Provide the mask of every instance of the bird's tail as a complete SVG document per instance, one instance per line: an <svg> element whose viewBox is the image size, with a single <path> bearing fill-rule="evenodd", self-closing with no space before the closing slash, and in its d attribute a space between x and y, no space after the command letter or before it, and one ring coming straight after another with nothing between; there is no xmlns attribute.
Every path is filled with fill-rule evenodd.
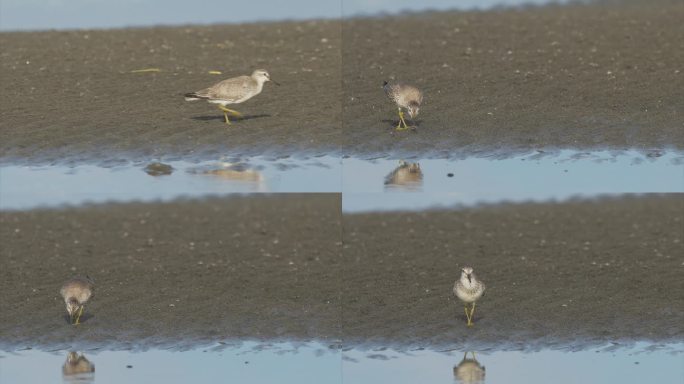
<svg viewBox="0 0 684 384"><path fill-rule="evenodd" d="M206 98L199 95L195 92L185 93L184 96L186 101L192 101L199 100L204 98Z"/></svg>

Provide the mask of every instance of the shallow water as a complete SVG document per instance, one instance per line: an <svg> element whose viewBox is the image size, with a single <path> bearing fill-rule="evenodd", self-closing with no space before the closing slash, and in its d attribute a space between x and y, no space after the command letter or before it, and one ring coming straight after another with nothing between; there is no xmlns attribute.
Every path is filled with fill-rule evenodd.
<svg viewBox="0 0 684 384"><path fill-rule="evenodd" d="M426 160L406 160L403 166L396 160L379 159L373 160L343 159L343 211L348 212L391 210L416 210L439 206L471 206L488 203L566 200L573 198L590 198L603 195L630 193L665 193L684 192L684 154L675 152L664 153L656 152L642 153L634 151L612 152L605 151L587 152L565 150L551 153L542 152L505 159L471 157L452 161L430 159ZM411 197L401 192L412 192Z"/></svg>
<svg viewBox="0 0 684 384"><path fill-rule="evenodd" d="M535 352L501 351L479 353L455 351L444 353L423 350L407 352L399 352L390 350L370 351L344 351L344 372L345 382L360 384L385 382L398 383L522 383L530 384L540 383L574 383L680 383L684 377L684 367L682 363L682 350L684 344L654 345L642 343L627 348L610 347L574 352L554 350L544 350Z"/></svg>
<svg viewBox="0 0 684 384"><path fill-rule="evenodd" d="M151 350L143 352L113 351L78 352L78 357L84 356L87 362L82 359L78 362L87 372L71 374L76 364L68 364L68 351L42 352L33 350L2 354L0 361L0 383L48 383L61 381L65 383L222 383L230 382L245 383L277 383L284 382L301 383L316 382L320 383L333 382L339 377L339 350L318 344L299 346L291 344L267 344L247 343L234 346L217 345L206 348L187 351Z"/></svg>
<svg viewBox="0 0 684 384"><path fill-rule="evenodd" d="M502 5L506 6L537 5L552 3L564 3L568 0L424 0L419 2L408 0L293 0L286 2L276 2L268 0L259 0L241 3L237 6L230 6L226 9L225 1L218 0L206 0L199 6L191 2L180 0L120 0L116 2L101 0L3 0L0 15L0 30L28 30L123 27L137 26L249 22L273 20L296 20L320 18L337 18L358 15L412 11L458 9L486 9ZM216 12L222 8L227 12Z"/></svg>
<svg viewBox="0 0 684 384"><path fill-rule="evenodd" d="M510 158L472 157L459 160L430 159L426 160L409 159L403 167L398 160L385 158L372 160L327 156L312 158L230 158L199 163L176 161L161 163L142 163L109 167L93 165L62 166L34 166L8 165L0 166L0 210L16 210L90 203L141 201L167 201L183 197L194 198L232 193L279 192L322 192L343 193L343 209L347 212L374 210L421 209L442 205L458 205L469 206L486 203L562 200L577 197L589 198L607 194L684 192L684 154L675 152L664 153L614 152L584 152L563 151L556 153L539 153Z"/></svg>
<svg viewBox="0 0 684 384"><path fill-rule="evenodd" d="M153 382L176 383L199 382L284 383L506 383L681 383L684 378L684 343L664 344L637 343L630 345L615 344L595 349L572 352L557 350L544 350L532 352L510 351L465 352L461 351L438 352L427 350L398 351L386 348L363 349L345 348L342 352L337 345L276 343L272 344L248 342L229 345L218 345L186 351L152 350L141 352L119 351L88 351L71 354L67 351L44 352L29 350L0 354L0 383L44 383L61 381L67 383L149 383Z"/></svg>
<svg viewBox="0 0 684 384"><path fill-rule="evenodd" d="M339 192L341 188L340 159L332 157L297 159L292 158L273 160L259 158L246 161L238 159L205 162L197 164L183 161L104 167L94 165L62 166L24 166L14 165L0 166L0 210L29 209L39 207L54 207L67 204L74 205L89 203L140 201L166 201L183 197L200 197L233 193L284 192Z"/></svg>

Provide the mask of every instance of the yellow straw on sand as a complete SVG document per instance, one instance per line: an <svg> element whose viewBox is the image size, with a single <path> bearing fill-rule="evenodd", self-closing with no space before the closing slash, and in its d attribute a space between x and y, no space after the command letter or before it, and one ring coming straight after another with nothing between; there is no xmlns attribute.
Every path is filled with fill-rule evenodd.
<svg viewBox="0 0 684 384"><path fill-rule="evenodd" d="M131 73L137 73L154 72L161 72L161 69L157 68L145 68L147 69L143 69L133 70L129 72Z"/></svg>

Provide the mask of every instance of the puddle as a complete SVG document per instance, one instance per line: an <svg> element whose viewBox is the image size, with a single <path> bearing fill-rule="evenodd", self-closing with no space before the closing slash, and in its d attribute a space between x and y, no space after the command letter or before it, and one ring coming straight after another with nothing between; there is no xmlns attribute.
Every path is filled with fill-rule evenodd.
<svg viewBox="0 0 684 384"><path fill-rule="evenodd" d="M558 3L568 3L568 0L426 0L419 2L408 0L377 1L357 0L298 0L280 4L270 1L260 0L242 3L239 8L228 16L215 10L225 5L222 0L206 0L200 8L189 2L178 0L148 0L127 2L135 5L137 12L131 15L130 8L120 3L102 0L52 0L48 1L2 0L3 11L0 15L0 31L27 30L101 28L109 28L152 25L173 25L231 23L282 20L302 20L322 18L340 19L344 7L344 17L360 15L384 13L393 14L404 11L489 9L499 6L509 7Z"/></svg>
<svg viewBox="0 0 684 384"><path fill-rule="evenodd" d="M571 198L628 193L661 193L684 192L684 153L592 152L561 151L557 153L540 153L505 159L479 158L472 157L460 160L409 160L401 161L384 159L364 160L349 158L343 159L343 211L348 212L379 210L416 210L439 206L471 206L481 204L507 202L566 200ZM411 196L400 192L411 192Z"/></svg>
<svg viewBox="0 0 684 384"><path fill-rule="evenodd" d="M560 384L569 383L681 383L684 378L684 367L682 363L684 343L655 346L641 343L629 348L617 348L613 346L590 350L574 352L547 350L535 352L504 351L494 352L455 351L444 353L421 350L406 352L387 350L364 351L352 350L343 352L345 382L359 384L389 382L397 384L404 383L507 383L543 384L550 383Z"/></svg>
<svg viewBox="0 0 684 384"><path fill-rule="evenodd" d="M138 201L166 201L182 197L199 197L232 193L311 192L339 192L341 187L340 159L332 157L318 157L305 159L292 158L273 160L259 158L247 160L236 159L198 163L179 161L105 167L92 165L64 166L22 166L12 165L0 166L0 210L29 209L39 207L53 207L67 204L76 205L87 203Z"/></svg>
<svg viewBox="0 0 684 384"><path fill-rule="evenodd" d="M507 351L491 352L458 351L440 352L424 350L400 351L384 348L365 350L352 348L341 351L336 345L276 343L268 344L251 342L232 345L219 345L187 351L152 350L141 352L119 351L68 351L46 352L27 350L0 354L0 383L62 382L67 383L150 383L154 382L175 383L202 382L276 383L456 383L613 383L680 383L684 376L684 365L681 364L684 344L653 344L639 343L629 346L613 345L596 349L574 352L551 350L532 352Z"/></svg>
<svg viewBox="0 0 684 384"><path fill-rule="evenodd" d="M466 11L476 10L483 11L504 7L508 8L536 6L540 6L552 4L557 4L561 5L570 3L570 0L460 0L456 1L450 0L430 0L418 2L410 0L375 1L359 0L343 0L344 17L353 17L373 15L390 15L399 13L433 11L447 11L451 10ZM592 0L581 0L574 3L584 2L587 3Z"/></svg>
<svg viewBox="0 0 684 384"><path fill-rule="evenodd" d="M250 342L233 345L217 345L206 348L186 351L152 350L141 352L119 351L68 351L46 352L31 350L0 354L0 383L96 383L227 383L333 383L340 382L340 352L337 346L328 346L320 344L297 344L285 343L267 344Z"/></svg>
<svg viewBox="0 0 684 384"><path fill-rule="evenodd" d="M562 151L558 153L540 153L504 159L471 157L459 160L432 159L403 161L386 159L366 160L351 158L340 159L332 156L302 159L293 158L277 159L255 158L196 163L176 161L102 167L93 165L63 166L26 166L10 165L0 166L0 210L11 210L114 201L166 201L182 197L194 198L232 193L324 192L343 193L343 209L347 212L372 210L422 209L442 205L471 205L503 202L563 200L575 197L591 197L608 194L684 192L684 153L594 152ZM409 199L405 192L413 193Z"/></svg>

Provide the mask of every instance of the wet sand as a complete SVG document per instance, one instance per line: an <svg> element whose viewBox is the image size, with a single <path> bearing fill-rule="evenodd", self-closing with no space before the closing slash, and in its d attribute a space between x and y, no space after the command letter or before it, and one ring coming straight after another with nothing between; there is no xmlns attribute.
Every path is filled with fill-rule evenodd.
<svg viewBox="0 0 684 384"><path fill-rule="evenodd" d="M156 204L138 203L0 213L0 301L4 309L0 314L0 346L8 350L22 347L61 348L77 345L111 349L161 346L182 347L233 339L344 341L348 344L459 348L463 347L528 349L544 346L580 347L624 339L683 340L684 304L681 275L684 228L684 198L680 195L630 197L562 203L502 205L461 210L406 213L369 213L340 216L340 194L250 196ZM66 323L63 303L57 293L66 277L85 272L96 278L97 288L85 322L77 328ZM450 292L462 265L472 264L489 289L477 307L475 328L466 329L461 308Z"/></svg>
<svg viewBox="0 0 684 384"><path fill-rule="evenodd" d="M343 267L343 328L347 343L427 345L471 349L506 348L534 349L543 346L573 348L628 339L659 340L684 340L684 296L684 282L680 277L684 262L684 195L615 198L554 204L511 204L458 211L346 215L344 220L345 260ZM488 288L476 308L474 328L467 328L462 304L450 292L464 265L471 265Z"/></svg>
<svg viewBox="0 0 684 384"><path fill-rule="evenodd" d="M297 152L314 155L328 152L339 143L341 101L340 58L340 23L336 21L311 21L189 27L131 29L118 30L0 33L3 52L0 62L4 90L0 96L2 106L0 159L27 159L34 162L67 161L112 162L156 158L214 159L230 150L231 154L264 155ZM233 108L246 116L229 127L223 122L223 114L214 106L203 101L185 102L182 94L205 88L225 78L248 74L257 68L265 68L281 86L267 83L260 95ZM158 67L161 72L130 73L131 71ZM213 70L222 71L221 75L208 74Z"/></svg>
<svg viewBox="0 0 684 384"><path fill-rule="evenodd" d="M556 6L482 12L440 12L389 18L362 18L339 21L290 22L166 28L57 32L0 33L0 70L3 79L0 157L0 161L29 162L100 162L113 164L139 159L213 159L228 152L234 155L271 155L339 153L364 157L411 154L418 156L447 157L496 152L503 155L544 148L684 149L684 92L681 87L684 55L683 5L679 1L661 0L623 3L608 6L590 5ZM218 109L203 102L186 103L180 95L231 76L250 73L256 67L266 68L283 86L266 85L264 93L236 108L249 118L227 128ZM396 112L379 88L383 80L393 78L415 83L427 93L416 131L394 133ZM160 68L160 73L129 73L145 68ZM209 75L210 69L223 71L223 75Z"/></svg>
<svg viewBox="0 0 684 384"><path fill-rule="evenodd" d="M554 6L482 12L446 12L391 18L349 20L343 24L343 126L347 151L362 156L366 153L420 155L426 152L435 157L448 157L485 152L512 153L551 147L570 148L684 148L684 90L682 86L684 54L684 4L679 0L615 2L611 5L586 5ZM415 131L395 132L398 119L396 108L382 93L381 83L392 78L420 87L425 94Z"/></svg>
<svg viewBox="0 0 684 384"><path fill-rule="evenodd" d="M0 315L0 344L19 346L107 345L110 349L151 347L155 345L182 346L228 339L276 339L280 337L296 337L304 339L339 339L339 278L341 217L339 195L332 194L288 195L261 195L159 204L132 204L106 205L60 210L40 210L0 214L2 248L0 262L2 274L0 295L3 309ZM77 328L66 323L64 303L59 296L59 287L68 276L87 273L97 281L95 295L87 309L88 318Z"/></svg>

